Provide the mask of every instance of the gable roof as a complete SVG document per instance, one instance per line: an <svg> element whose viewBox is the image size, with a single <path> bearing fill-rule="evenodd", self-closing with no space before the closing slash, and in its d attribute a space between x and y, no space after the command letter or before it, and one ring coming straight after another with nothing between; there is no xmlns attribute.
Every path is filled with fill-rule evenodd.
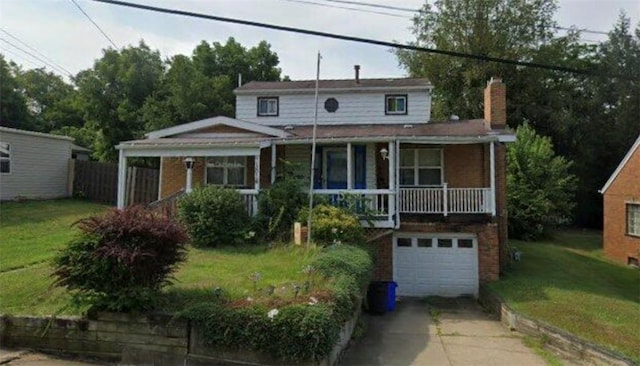
<svg viewBox="0 0 640 366"><path fill-rule="evenodd" d="M599 191L599 193L604 194L609 187L615 180L621 171L630 159L634 152L639 148L640 144L640 134L635 142L629 150L621 162L608 180L603 187Z"/></svg>
<svg viewBox="0 0 640 366"><path fill-rule="evenodd" d="M74 142L73 138L68 136L51 134L25 130L18 129L0 126L0 133L4 132L7 133L13 133L31 136L63 140Z"/></svg>
<svg viewBox="0 0 640 366"><path fill-rule="evenodd" d="M279 137L283 138L288 136L289 134L280 129L270 127L246 121L231 118L223 116L218 116L201 120L183 124L163 129L150 132L144 135L149 139L156 139L183 133L192 132L202 129L220 125L224 125L234 127L256 133L258 133L274 137Z"/></svg>
<svg viewBox="0 0 640 366"><path fill-rule="evenodd" d="M324 90L342 90L346 91L361 90L371 90L382 89L386 90L401 89L427 90L432 88L431 83L425 78L396 78L394 79L387 78L383 79L360 79L358 83L353 79L319 80L319 89ZM311 91L315 90L315 80L304 80L300 81L289 81L275 82L253 81L247 83L233 90L237 94L250 94L258 92L262 92L277 91L281 92L286 91Z"/></svg>

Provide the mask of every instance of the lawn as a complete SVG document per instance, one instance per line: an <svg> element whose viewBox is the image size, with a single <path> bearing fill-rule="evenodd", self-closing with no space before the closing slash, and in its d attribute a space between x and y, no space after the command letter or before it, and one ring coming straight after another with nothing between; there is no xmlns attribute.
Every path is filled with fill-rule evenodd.
<svg viewBox="0 0 640 366"><path fill-rule="evenodd" d="M55 314L78 314L83 310L69 307L70 297L63 289L52 287L50 262L57 250L63 247L77 231L69 225L81 218L104 210L105 206L71 200L11 203L2 203L0 218L0 313L38 315ZM189 248L188 258L174 275L174 284L168 287L163 307L167 311L181 309L192 301L200 301L214 295L214 288L219 287L232 299L258 298L272 286L276 289L273 297L285 298L292 295L294 285L301 285L310 278L302 270L313 261L318 253L318 249L286 246L271 248L262 245L247 247L211 249ZM259 272L259 279L254 283L250 276ZM320 289L324 284L317 278L315 283Z"/></svg>
<svg viewBox="0 0 640 366"><path fill-rule="evenodd" d="M512 240L511 245L518 248L523 254L521 262L516 262L511 270L500 281L490 285L492 289L502 296L515 310L572 333L580 337L624 354L636 362L640 362L640 271L614 263L603 256L601 234L597 232L583 232L574 231L558 233L553 240L526 243Z"/></svg>

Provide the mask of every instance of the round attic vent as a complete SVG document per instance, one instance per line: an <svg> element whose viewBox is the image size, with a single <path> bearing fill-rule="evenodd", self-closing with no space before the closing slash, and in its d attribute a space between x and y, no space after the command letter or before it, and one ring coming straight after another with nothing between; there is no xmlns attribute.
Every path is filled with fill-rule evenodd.
<svg viewBox="0 0 640 366"><path fill-rule="evenodd" d="M339 105L338 101L334 98L329 98L325 101L324 106L325 110L330 113L336 112L338 110L339 106Z"/></svg>

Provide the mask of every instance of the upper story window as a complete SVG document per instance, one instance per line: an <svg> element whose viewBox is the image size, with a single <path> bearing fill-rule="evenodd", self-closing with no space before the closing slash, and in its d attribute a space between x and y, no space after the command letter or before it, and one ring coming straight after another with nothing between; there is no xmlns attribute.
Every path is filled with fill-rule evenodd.
<svg viewBox="0 0 640 366"><path fill-rule="evenodd" d="M279 116L279 97L258 97L257 106L257 116Z"/></svg>
<svg viewBox="0 0 640 366"><path fill-rule="evenodd" d="M385 114L390 115L406 115L408 111L408 98L406 94L401 95L385 95Z"/></svg>
<svg viewBox="0 0 640 366"><path fill-rule="evenodd" d="M0 173L7 173L5 174L11 173L11 155L10 144L8 143L4 143L0 142Z"/></svg>
<svg viewBox="0 0 640 366"><path fill-rule="evenodd" d="M243 156L226 156L224 157L212 157L207 159L206 164L206 184L226 186L246 186L246 173L247 159Z"/></svg>
<svg viewBox="0 0 640 366"><path fill-rule="evenodd" d="M626 205L627 209L626 211L627 215L627 234L629 235L640 236L640 203L629 203Z"/></svg>
<svg viewBox="0 0 640 366"><path fill-rule="evenodd" d="M418 148L414 149L400 149L400 186L442 186L443 176L442 149L424 148Z"/></svg>

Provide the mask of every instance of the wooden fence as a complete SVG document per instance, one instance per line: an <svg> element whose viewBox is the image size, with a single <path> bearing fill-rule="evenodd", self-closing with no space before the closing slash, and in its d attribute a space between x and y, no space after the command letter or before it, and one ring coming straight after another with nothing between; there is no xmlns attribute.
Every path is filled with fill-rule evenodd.
<svg viewBox="0 0 640 366"><path fill-rule="evenodd" d="M70 160L70 173L72 177L73 196L82 197L94 201L107 203L115 205L117 201L117 186L118 168L117 164L103 163L90 161ZM126 192L128 205L137 204L147 204L156 200L158 196L159 175L159 171L156 169L133 167L129 167L127 173L127 179Z"/></svg>

